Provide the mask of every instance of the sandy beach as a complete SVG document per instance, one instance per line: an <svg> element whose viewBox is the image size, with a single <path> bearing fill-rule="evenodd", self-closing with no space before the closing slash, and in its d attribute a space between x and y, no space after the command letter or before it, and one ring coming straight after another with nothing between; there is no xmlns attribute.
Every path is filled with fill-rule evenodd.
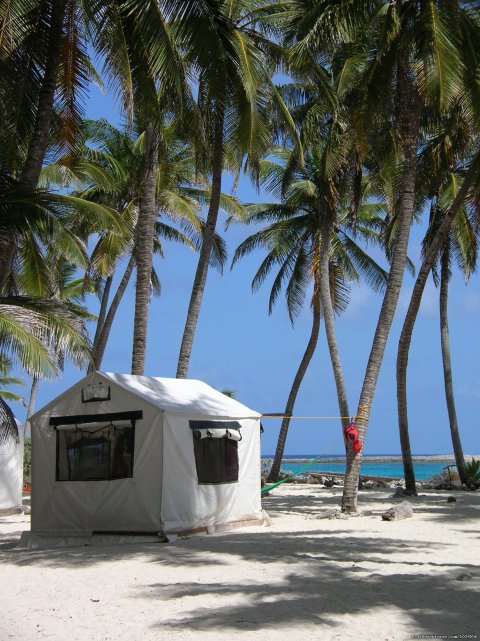
<svg viewBox="0 0 480 641"><path fill-rule="evenodd" d="M360 515L343 518L334 512L339 506L341 488L304 485L282 485L263 501L272 525L247 528L219 535L194 536L171 543L152 543L36 550L14 549L22 531L30 528L27 514L0 517L0 600L2 607L0 639L66 641L145 641L169 639L219 641L229 637L266 641L328 639L400 640L423 636L459 638L480 638L480 492L451 491L447 492L422 491L421 496L412 499L414 518L391 522L381 521L381 514L397 502L389 488L359 492ZM447 496L454 496L457 502L447 502Z"/></svg>

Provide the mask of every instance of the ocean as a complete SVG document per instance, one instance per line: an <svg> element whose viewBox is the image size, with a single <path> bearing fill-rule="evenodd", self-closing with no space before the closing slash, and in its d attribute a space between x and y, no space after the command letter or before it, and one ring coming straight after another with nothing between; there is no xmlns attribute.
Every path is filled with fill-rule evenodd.
<svg viewBox="0 0 480 641"><path fill-rule="evenodd" d="M345 473L345 457L339 456L325 456L305 467L307 461L317 457L306 455L297 456L287 456L283 458L281 469L286 472L305 474L309 472L330 472ZM365 456L362 463L361 474L396 478L401 479L404 475L401 457L397 455L376 455L374 456ZM414 458L414 469L416 479L420 481L428 479L437 474L441 474L446 466L454 464L453 456L444 456L420 455ZM274 456L262 456L262 460L272 459Z"/></svg>

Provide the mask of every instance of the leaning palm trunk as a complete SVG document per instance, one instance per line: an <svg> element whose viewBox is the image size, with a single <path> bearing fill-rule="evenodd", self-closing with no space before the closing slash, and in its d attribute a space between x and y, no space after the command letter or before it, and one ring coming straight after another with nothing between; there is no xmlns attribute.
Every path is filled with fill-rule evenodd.
<svg viewBox="0 0 480 641"><path fill-rule="evenodd" d="M158 164L158 154L159 148L158 133L153 122L148 122L145 132L145 160L139 205L139 210L134 249L137 268L137 273L132 358L132 374L143 374L145 360L147 337L148 313L151 291L151 276L153 253L154 229L156 217L156 187Z"/></svg>
<svg viewBox="0 0 480 641"><path fill-rule="evenodd" d="M24 439L26 436L27 428L31 427L30 426L30 417L33 415L38 391L39 383L39 379L38 375L33 375L28 407L27 409L24 428Z"/></svg>
<svg viewBox="0 0 480 641"><path fill-rule="evenodd" d="M97 350L98 343L104 324L107 312L109 295L113 279L113 275L109 275L106 279L101 299L101 303L96 326L96 329L92 345L92 359L89 364L88 369L89 373L95 370L94 357Z"/></svg>
<svg viewBox="0 0 480 641"><path fill-rule="evenodd" d="M224 106L218 101L216 107L215 129L214 134L212 162L212 176L211 197L196 271L180 350L176 378L187 378L192 347L206 282L220 205L223 162L224 116Z"/></svg>
<svg viewBox="0 0 480 641"><path fill-rule="evenodd" d="M21 177L19 183L20 190L24 191L36 188L47 148L53 111L54 98L57 82L60 61L63 25L67 0L53 0L51 7L51 21L49 33L49 40L46 65L39 97L34 127Z"/></svg>
<svg viewBox="0 0 480 641"><path fill-rule="evenodd" d="M121 301L128 285L135 265L135 256L132 254L127 265L125 272L110 305L97 340L93 347L92 354L92 370L100 370L104 354L114 319Z"/></svg>
<svg viewBox="0 0 480 641"><path fill-rule="evenodd" d="M346 389L343 374L343 370L337 343L333 308L330 285L330 266L329 262L330 246L331 224L326 214L322 227L322 234L320 256L320 295L326 334L329 351L336 387L338 403L341 418L342 430L349 424L349 412Z"/></svg>
<svg viewBox="0 0 480 641"><path fill-rule="evenodd" d="M291 417L300 387L315 351L318 340L321 316L318 295L314 294L313 305L313 319L312 328L308 344L296 374L288 397L282 422L279 434L274 458L268 479L270 481L276 482L278 479Z"/></svg>
<svg viewBox="0 0 480 641"><path fill-rule="evenodd" d="M388 337L398 302L405 269L410 231L414 213L417 154L417 145L419 134L422 102L416 90L412 87L402 71L398 75L400 103L403 109L400 115L399 132L403 154L403 175L398 226L395 242L395 246L385 292L377 324L359 401L356 417L360 440L364 443L367 430L371 407ZM364 450L357 454L349 447L344 490L342 500L342 510L347 513L356 512L359 477Z"/></svg>
<svg viewBox="0 0 480 641"><path fill-rule="evenodd" d="M17 246L16 239L9 236L3 238L0 242L0 291L1 293L7 282L15 256Z"/></svg>
<svg viewBox="0 0 480 641"><path fill-rule="evenodd" d="M441 342L442 356L446 401L447 405L452 442L456 463L461 482L465 484L467 480L465 472L465 463L459 431L454 397L452 369L451 364L448 319L448 303L449 269L448 250L446 247L443 251L441 269L440 298L440 320Z"/></svg>
<svg viewBox="0 0 480 641"><path fill-rule="evenodd" d="M66 4L66 0L53 0L51 7L51 11L48 49L44 75L39 93L34 126L21 176L16 190L20 194L36 190L47 148L53 111L55 88L56 90L60 58L63 26ZM15 238L7 238L0 244L0 292L4 287L9 275L16 252L17 243Z"/></svg>
<svg viewBox="0 0 480 641"><path fill-rule="evenodd" d="M405 493L412 496L417 496L416 484L413 460L410 443L408 425L406 430L405 427L405 423L399 419L399 433L404 473ZM406 400L407 396L406 387L406 377L405 380L400 382L397 378L397 399L398 407L399 409L401 404L406 406ZM400 408L398 411L400 416Z"/></svg>
<svg viewBox="0 0 480 641"><path fill-rule="evenodd" d="M213 144L212 167L212 190L199 257L188 308L177 367L177 378L187 378L194 337L206 282L217 222L222 188L223 150L223 131L225 115L224 107L218 100L216 109L215 128Z"/></svg>
<svg viewBox="0 0 480 641"><path fill-rule="evenodd" d="M427 280L441 247L445 244L453 221L464 201L477 176L480 163L480 150L472 162L461 186L451 206L438 229L425 255L415 283L399 341L396 366L397 384L398 417L400 433L408 434L408 421L406 387L406 379L409 351L413 330Z"/></svg>

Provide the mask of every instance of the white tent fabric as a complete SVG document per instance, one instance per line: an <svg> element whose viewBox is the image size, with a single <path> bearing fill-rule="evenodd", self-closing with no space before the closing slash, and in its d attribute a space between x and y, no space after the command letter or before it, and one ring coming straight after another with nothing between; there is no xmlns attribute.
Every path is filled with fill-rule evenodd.
<svg viewBox="0 0 480 641"><path fill-rule="evenodd" d="M18 443L10 440L0 446L0 510L7 510L22 507L23 467L23 440L20 434L20 439Z"/></svg>
<svg viewBox="0 0 480 641"><path fill-rule="evenodd" d="M260 487L260 414L199 381L96 372L86 377L32 416L32 531L44 535L90 535L95 532L156 532L171 533L201 529L213 530L227 524L261 520ZM133 472L125 477L72 480L70 465L76 449L82 447L86 458L98 456L100 443L108 449L110 430L128 430L132 413L137 417L134 421ZM207 464L204 471L198 469L203 457L219 451L235 459L227 471L235 476L225 482L208 476L215 473ZM199 425L200 439L193 433ZM199 480L202 474L207 476L207 481Z"/></svg>

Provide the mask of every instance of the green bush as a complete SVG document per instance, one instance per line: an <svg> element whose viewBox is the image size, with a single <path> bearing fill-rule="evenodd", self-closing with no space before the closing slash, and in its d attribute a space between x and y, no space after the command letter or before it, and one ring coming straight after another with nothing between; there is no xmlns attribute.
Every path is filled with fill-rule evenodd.
<svg viewBox="0 0 480 641"><path fill-rule="evenodd" d="M24 442L24 464L23 466L24 480L30 482L31 480L31 438L26 438Z"/></svg>
<svg viewBox="0 0 480 641"><path fill-rule="evenodd" d="M261 459L261 477L266 480L268 477L271 467L273 463L273 459ZM288 477L292 476L293 472L286 470L281 470L279 473L278 480L282 480Z"/></svg>
<svg viewBox="0 0 480 641"><path fill-rule="evenodd" d="M465 465L464 470L467 476L467 480L466 482L467 486L474 490L480 487L480 459L471 458L473 459Z"/></svg>

